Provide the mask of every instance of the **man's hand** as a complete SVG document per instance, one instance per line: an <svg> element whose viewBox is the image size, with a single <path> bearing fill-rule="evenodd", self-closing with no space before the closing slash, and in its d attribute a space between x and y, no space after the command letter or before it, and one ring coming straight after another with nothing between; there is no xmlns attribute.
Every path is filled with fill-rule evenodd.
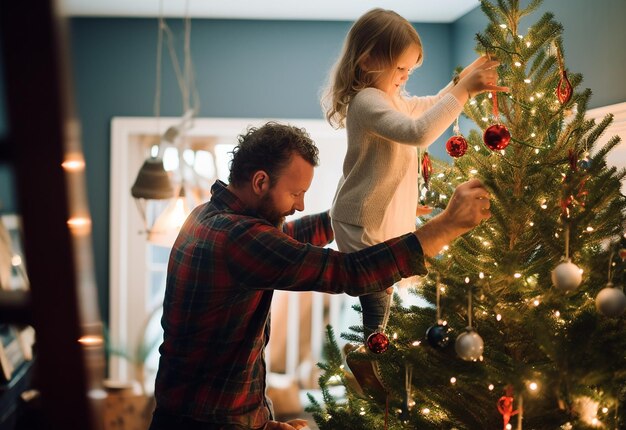
<svg viewBox="0 0 626 430"><path fill-rule="evenodd" d="M284 423L275 421L269 421L266 426L264 430L298 430L308 428L308 424L306 420L300 419L295 419Z"/></svg>
<svg viewBox="0 0 626 430"><path fill-rule="evenodd" d="M414 232L419 240L425 255L431 257L439 253L444 246L457 237L472 229L482 221L490 217L490 194L478 179L472 179L458 186L454 192L446 208L443 212L426 223L419 229Z"/></svg>

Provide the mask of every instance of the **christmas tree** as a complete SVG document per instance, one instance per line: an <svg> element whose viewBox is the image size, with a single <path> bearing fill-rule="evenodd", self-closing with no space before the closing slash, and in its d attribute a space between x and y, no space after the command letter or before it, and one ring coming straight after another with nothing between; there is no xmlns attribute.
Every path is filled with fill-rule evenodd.
<svg viewBox="0 0 626 430"><path fill-rule="evenodd" d="M396 296L385 335L390 339L386 349L385 338L374 339L370 350L350 352L352 370L364 362L376 364L382 386L371 385L359 390L329 327L328 355L320 382L324 398L323 404L312 399L311 410L321 430L362 429L546 429L626 428L626 299L622 290L626 280L626 238L624 234L626 199L619 190L626 173L607 166L606 156L620 141L615 136L602 146L596 144L612 121L611 114L597 123L584 117L592 91L581 88L582 76L567 71L561 37L563 29L550 12L545 14L522 35L519 26L520 19L539 9L538 0L521 9L518 0L498 0L497 5L483 0L480 7L490 21L485 31L476 35L478 53L499 59L501 84L510 87L509 94L480 94L466 105L463 113L481 129L449 139L447 148L455 163L435 166L426 197L429 203L443 208L456 185L477 176L491 192L491 218L453 243L430 261L429 274L416 284L416 292L432 305L404 307ZM362 344L362 328L356 327L341 336L356 345ZM330 395L329 386L338 382L346 386L346 398L336 399Z"/></svg>

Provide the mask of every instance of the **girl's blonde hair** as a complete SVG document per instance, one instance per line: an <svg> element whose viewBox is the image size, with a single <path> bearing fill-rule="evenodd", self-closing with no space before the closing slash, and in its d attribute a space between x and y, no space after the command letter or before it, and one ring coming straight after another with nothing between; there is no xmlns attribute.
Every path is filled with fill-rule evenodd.
<svg viewBox="0 0 626 430"><path fill-rule="evenodd" d="M329 123L336 128L344 127L348 105L356 93L365 88L372 86L378 76L384 71L394 66L397 59L410 45L417 45L420 51L420 56L416 65L420 65L423 59L421 41L419 35L410 23L394 11L377 8L369 11L359 18L352 26L347 36L340 56L332 70L327 88L322 99L322 108ZM367 58L369 71L362 69L361 65Z"/></svg>

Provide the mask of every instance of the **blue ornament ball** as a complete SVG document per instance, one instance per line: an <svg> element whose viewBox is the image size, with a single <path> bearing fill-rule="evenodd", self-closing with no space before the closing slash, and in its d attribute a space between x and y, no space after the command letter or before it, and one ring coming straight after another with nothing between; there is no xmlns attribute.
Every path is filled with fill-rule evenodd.
<svg viewBox="0 0 626 430"><path fill-rule="evenodd" d="M592 163L591 162L590 158L587 156L586 156L578 161L578 166L581 170L585 170L585 171L590 169Z"/></svg>
<svg viewBox="0 0 626 430"><path fill-rule="evenodd" d="M448 326L440 323L437 323L426 330L426 336L428 343L432 346L436 348L443 348L447 346L450 340L450 337L448 331Z"/></svg>

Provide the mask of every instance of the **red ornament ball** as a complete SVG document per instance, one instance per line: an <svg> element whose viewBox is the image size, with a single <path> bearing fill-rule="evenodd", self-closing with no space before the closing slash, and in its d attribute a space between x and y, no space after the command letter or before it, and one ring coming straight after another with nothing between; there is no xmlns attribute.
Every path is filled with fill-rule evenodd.
<svg viewBox="0 0 626 430"><path fill-rule="evenodd" d="M483 138L484 142L488 148L494 151L501 150L507 147L511 139L511 135L507 128L503 125L499 124L494 124L487 128L484 133Z"/></svg>
<svg viewBox="0 0 626 430"><path fill-rule="evenodd" d="M468 143L464 137L460 135L457 135L450 138L446 143L446 150L449 155L456 158L463 156L466 152L468 147Z"/></svg>
<svg viewBox="0 0 626 430"><path fill-rule="evenodd" d="M370 350L374 353L379 354L383 353L388 350L390 342L388 337L384 333L380 332L377 332L370 334L367 340L367 345Z"/></svg>

